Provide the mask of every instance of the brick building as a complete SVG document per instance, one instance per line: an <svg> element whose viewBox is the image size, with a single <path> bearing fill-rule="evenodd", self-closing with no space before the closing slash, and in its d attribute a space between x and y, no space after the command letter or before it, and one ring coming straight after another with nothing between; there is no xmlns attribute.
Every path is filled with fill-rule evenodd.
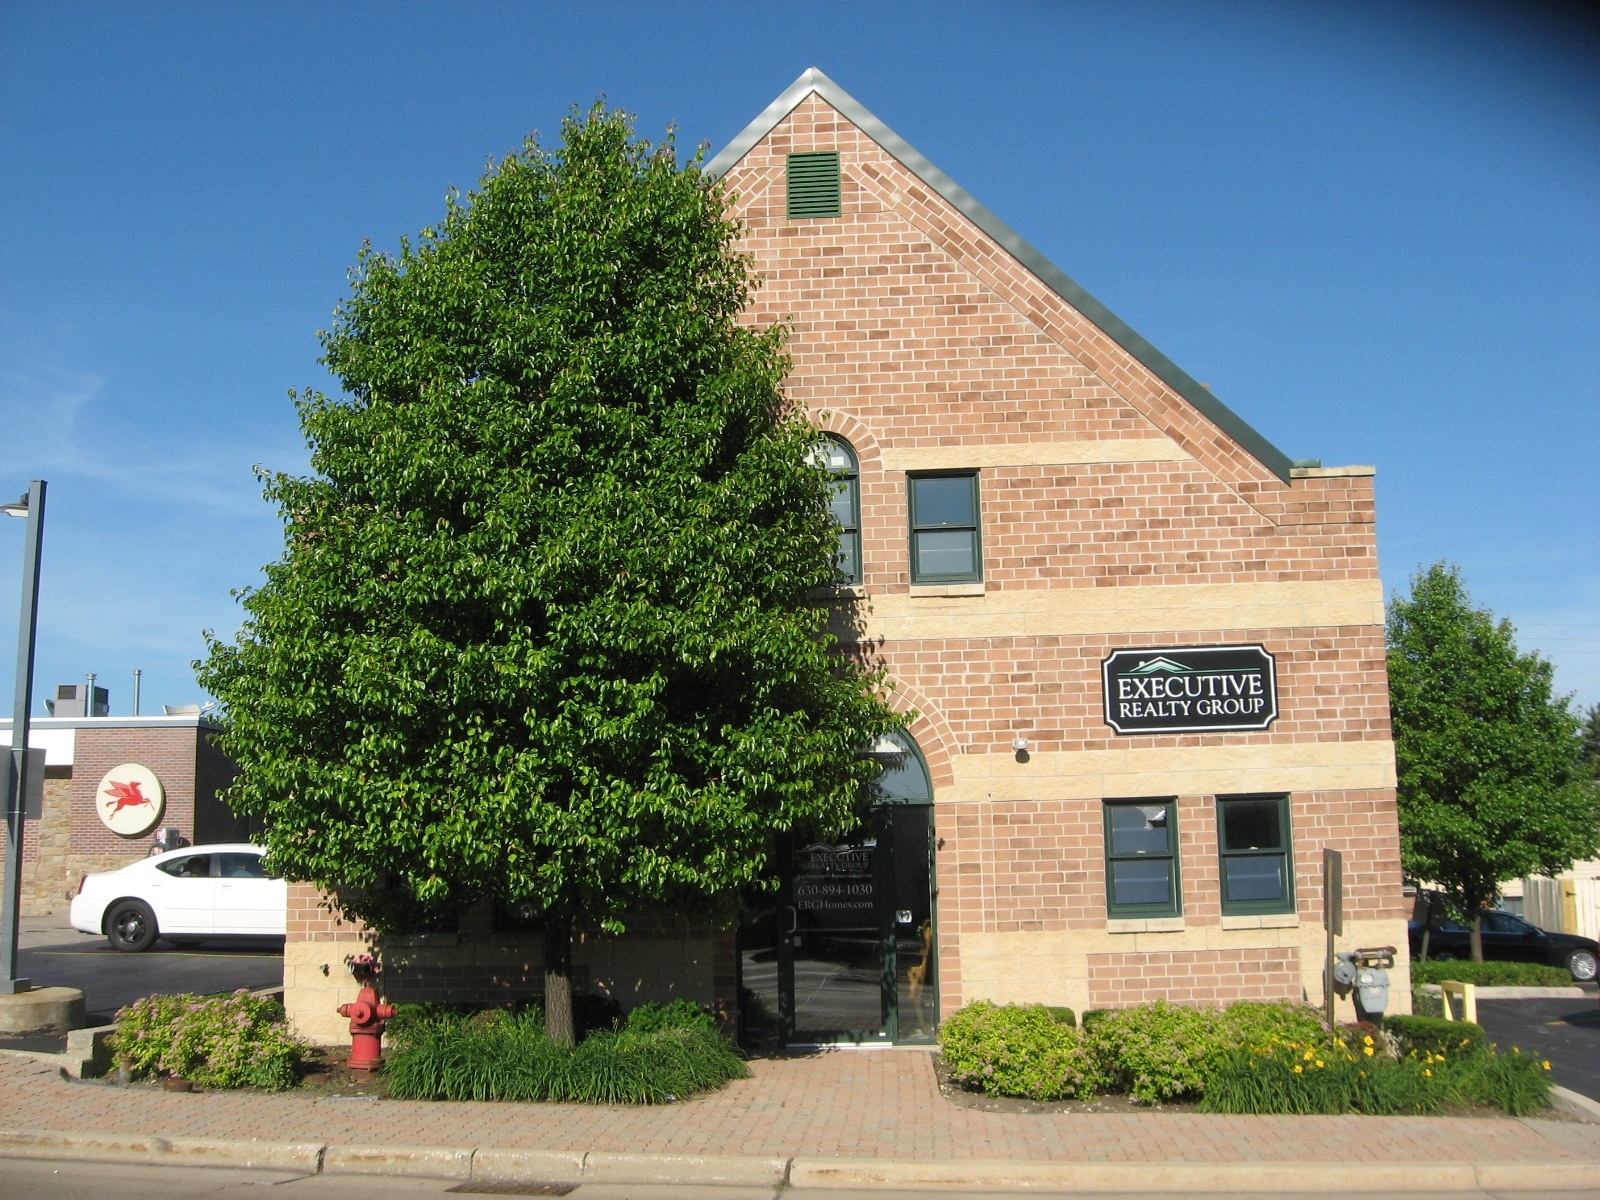
<svg viewBox="0 0 1600 1200"><path fill-rule="evenodd" d="M1097 1008L1146 1000L1322 999L1321 850L1345 852L1346 946L1399 946L1395 1006L1409 998L1371 468L1296 465L822 74L809 70L709 165L728 185L762 284L748 320L791 325L789 392L832 438L845 584L831 598L843 638L887 664L902 709L916 714L907 743L881 746L886 801L871 827L841 845L795 846L779 903L748 911L736 934L678 926L588 940L574 955L590 985L629 1003L679 994L740 1008L746 1031L792 1041L929 1039L939 1015L977 998ZM386 948L393 986L420 994L503 996L537 989L538 941L500 930L481 912L456 931ZM331 1007L349 986L329 964L362 939L293 889L286 977L290 1007L307 1033L338 1036Z"/></svg>
<svg viewBox="0 0 1600 1200"><path fill-rule="evenodd" d="M31 915L65 910L82 874L117 869L150 854L157 828L178 828L182 837L196 844L246 840L251 826L217 798L236 774L233 764L211 741L217 728L205 715L181 714L137 717L39 717L30 722L30 746L45 751L44 801L39 818L26 820L23 839L23 912ZM127 763L148 768L160 786L160 801L138 806L137 833L116 833L99 817L97 791L107 773ZM0 720L0 740L9 745L11 720Z"/></svg>

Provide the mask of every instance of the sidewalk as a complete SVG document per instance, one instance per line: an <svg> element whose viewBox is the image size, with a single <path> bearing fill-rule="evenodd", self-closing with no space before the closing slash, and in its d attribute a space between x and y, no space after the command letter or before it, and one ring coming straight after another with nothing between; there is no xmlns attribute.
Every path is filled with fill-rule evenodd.
<svg viewBox="0 0 1600 1200"><path fill-rule="evenodd" d="M1475 1186L1576 1189L1600 1186L1600 1125L1545 1120L1333 1117L1240 1117L1194 1114L999 1114L952 1105L939 1094L929 1053L908 1050L840 1051L752 1062L754 1078L679 1104L650 1107L388 1101L228 1092L186 1094L67 1080L36 1062L0 1059L0 1090L8 1099L0 1153L45 1157L105 1157L100 1153L29 1152L46 1143L23 1131L300 1144L350 1169L467 1177L474 1150L484 1163L515 1158L487 1152L555 1151L580 1164L584 1155L704 1156L775 1163L794 1186L806 1186L794 1164L805 1163L814 1187L890 1181L879 1168L913 1168L925 1184L1005 1176L998 1186L1051 1176L1060 1187L1069 1167L1104 1190L1124 1190L1117 1178L1153 1180L1178 1167L1187 1183L1215 1177L1219 1190L1299 1190L1328 1179L1323 1164L1338 1164L1344 1181L1359 1173L1411 1189L1462 1188L1463 1170L1477 1170ZM404 1166L418 1147L447 1148L454 1153L426 1157L437 1169ZM819 1171L818 1160L855 1160L847 1171ZM122 1161L145 1161L129 1150Z"/></svg>

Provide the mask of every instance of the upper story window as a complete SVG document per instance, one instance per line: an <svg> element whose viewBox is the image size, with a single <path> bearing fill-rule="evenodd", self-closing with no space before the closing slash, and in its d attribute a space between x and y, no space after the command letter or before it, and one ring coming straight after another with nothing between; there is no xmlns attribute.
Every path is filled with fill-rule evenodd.
<svg viewBox="0 0 1600 1200"><path fill-rule="evenodd" d="M789 154L787 158L787 219L838 218L842 213L842 192L839 154L837 150Z"/></svg>
<svg viewBox="0 0 1600 1200"><path fill-rule="evenodd" d="M913 583L977 581L982 579L978 484L977 472L909 476L909 509L911 532L911 567Z"/></svg>
<svg viewBox="0 0 1600 1200"><path fill-rule="evenodd" d="M830 435L825 438L816 459L835 479L830 509L840 529L837 563L842 583L858 584L862 582L862 567L860 521L860 486L858 462L853 449L842 439Z"/></svg>

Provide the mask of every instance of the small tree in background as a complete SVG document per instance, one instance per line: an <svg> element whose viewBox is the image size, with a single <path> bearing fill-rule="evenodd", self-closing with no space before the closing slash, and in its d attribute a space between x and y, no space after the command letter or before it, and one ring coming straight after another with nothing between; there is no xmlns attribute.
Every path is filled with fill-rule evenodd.
<svg viewBox="0 0 1600 1200"><path fill-rule="evenodd" d="M1582 747L1580 753L1580 759L1592 772L1600 774L1600 703L1596 703L1588 709L1583 721L1582 730Z"/></svg>
<svg viewBox="0 0 1600 1200"><path fill-rule="evenodd" d="M367 250L324 350L345 397L297 396L315 475L265 477L286 523L286 553L242 599L249 618L232 646L212 639L199 679L227 708L223 746L241 768L229 803L265 819L271 860L285 875L336 891L347 911L383 931L403 931L487 897L544 914L547 1023L553 1039L572 1041L570 950L575 922L617 930L639 904L694 905L770 877L773 834L801 825L844 826L880 768L860 751L899 724L879 695L880 678L829 648L823 609L807 595L836 577L837 528L828 513L829 479L808 461L818 435L782 398L782 333L739 324L754 284L723 195L665 145L634 139L627 116L599 107L567 119L559 151L530 140L396 257Z"/></svg>
<svg viewBox="0 0 1600 1200"><path fill-rule="evenodd" d="M1552 666L1537 654L1519 654L1511 624L1472 606L1456 567L1439 562L1413 577L1410 597L1395 597L1388 610L1388 668L1398 773L1398 803L1403 862L1409 876L1437 884L1472 927L1472 960L1482 962L1481 911L1497 897L1501 881L1529 874L1557 874L1600 846L1600 792L1582 763L1579 724L1566 699L1552 696Z"/></svg>

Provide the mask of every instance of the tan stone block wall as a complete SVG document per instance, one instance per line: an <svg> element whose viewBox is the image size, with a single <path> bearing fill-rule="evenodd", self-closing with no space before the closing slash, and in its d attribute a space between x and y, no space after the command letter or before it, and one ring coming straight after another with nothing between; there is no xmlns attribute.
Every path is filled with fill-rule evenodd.
<svg viewBox="0 0 1600 1200"><path fill-rule="evenodd" d="M1039 1003L1069 1007L1080 1013L1092 1008L1128 1006L1162 998L1176 1002L1221 1005L1237 1000L1287 999L1322 1005L1325 934L1319 920L1296 920L1295 924L1257 929L1225 929L1216 923L1184 922L1182 928L1160 932L1112 933L1105 926L1072 930L966 934L962 938L963 1003L984 998L999 1003ZM1405 954L1405 919L1348 920L1337 950L1394 945L1401 953L1391 974L1389 1014L1410 1012L1410 976ZM1355 1010L1349 997L1336 997L1336 1018L1354 1021ZM940 995L945 1013L958 1006Z"/></svg>
<svg viewBox="0 0 1600 1200"><path fill-rule="evenodd" d="M291 884L285 957L285 1007L298 1032L323 1045L348 1041L348 1022L333 1010L353 998L357 989L347 970L352 955L376 952L382 965L381 993L392 1003L449 1001L506 1004L543 993L543 943L537 934L493 933L491 908L481 905L463 919L459 933L383 939L333 913L318 890L306 884ZM620 937L589 929L578 933L573 950L574 987L614 997L626 1012L642 1003L686 998L732 1016L734 994L732 934L643 913L629 922L629 931Z"/></svg>

